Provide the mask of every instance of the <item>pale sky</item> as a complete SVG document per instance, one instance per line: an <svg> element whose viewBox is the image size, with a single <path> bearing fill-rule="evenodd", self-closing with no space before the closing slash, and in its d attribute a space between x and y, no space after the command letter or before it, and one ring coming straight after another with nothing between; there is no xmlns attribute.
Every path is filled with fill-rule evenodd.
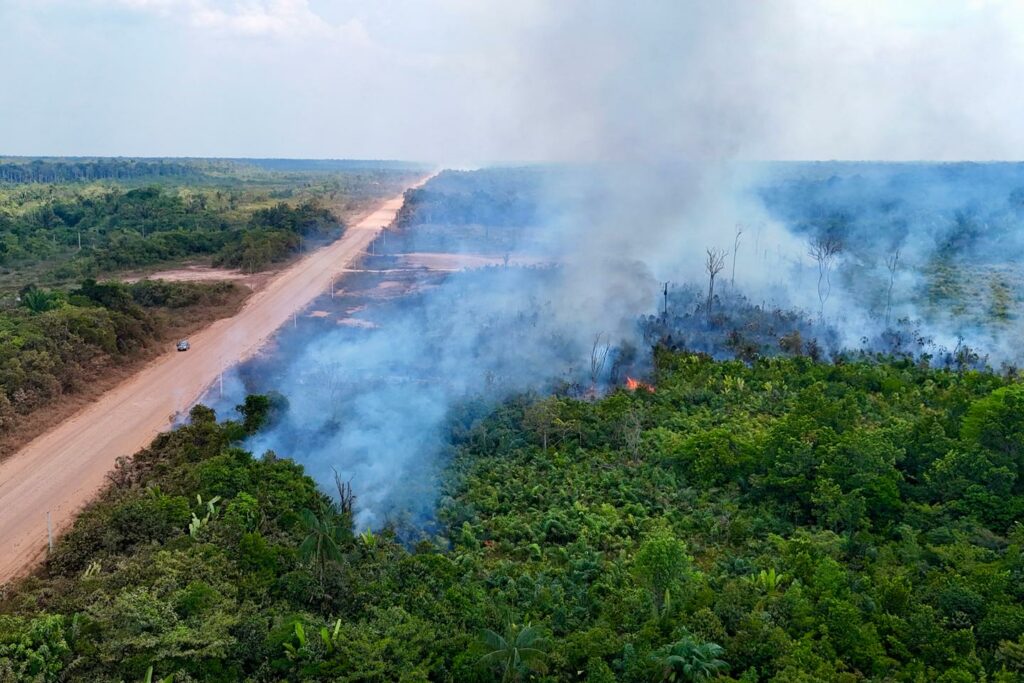
<svg viewBox="0 0 1024 683"><path fill-rule="evenodd" d="M251 156L326 158L394 158L459 163L505 160L632 159L694 157L780 159L1024 159L1024 3L1017 0L352 0L0 0L0 155Z"/></svg>

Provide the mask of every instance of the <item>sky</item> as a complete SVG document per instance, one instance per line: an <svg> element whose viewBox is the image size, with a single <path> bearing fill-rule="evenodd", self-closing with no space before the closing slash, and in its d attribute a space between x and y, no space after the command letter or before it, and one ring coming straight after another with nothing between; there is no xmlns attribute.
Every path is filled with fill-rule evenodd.
<svg viewBox="0 0 1024 683"><path fill-rule="evenodd" d="M953 160L1021 159L1024 154L1024 3L1012 0L313 0L0 0L0 30L4 67L0 72L0 155L59 155L380 158L471 164L492 161L562 161L672 158Z"/></svg>

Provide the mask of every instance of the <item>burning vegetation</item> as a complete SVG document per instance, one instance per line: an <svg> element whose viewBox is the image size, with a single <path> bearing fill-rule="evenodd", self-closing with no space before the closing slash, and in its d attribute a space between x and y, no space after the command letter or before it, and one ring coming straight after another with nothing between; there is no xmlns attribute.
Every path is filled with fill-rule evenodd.
<svg viewBox="0 0 1024 683"><path fill-rule="evenodd" d="M650 384L634 378L627 376L625 384L626 388L631 391L636 391L641 390L651 393L655 393L655 387Z"/></svg>

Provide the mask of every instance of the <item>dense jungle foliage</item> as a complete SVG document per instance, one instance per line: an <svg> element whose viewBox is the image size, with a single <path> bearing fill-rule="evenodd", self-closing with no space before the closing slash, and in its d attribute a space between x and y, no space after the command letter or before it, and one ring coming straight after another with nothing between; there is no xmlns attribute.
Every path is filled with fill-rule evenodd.
<svg viewBox="0 0 1024 683"><path fill-rule="evenodd" d="M13 198L7 210L0 204L0 267L20 269L43 261L54 264L42 279L58 281L132 269L204 255L212 256L214 263L255 272L295 254L303 240L338 236L342 227L335 215L312 199L293 206L282 201L249 211L239 210L242 199L234 193L185 191L155 187L130 188L91 186L81 191L64 190L51 197L29 187Z"/></svg>
<svg viewBox="0 0 1024 683"><path fill-rule="evenodd" d="M86 280L78 288L67 290L45 290L30 285L21 289L18 306L0 311L0 436L12 429L21 417L58 400L66 394L78 390L106 369L124 362L165 339L167 332L180 326L192 310L221 306L242 299L240 288L231 282L201 283L175 283L160 281L141 281L130 285Z"/></svg>
<svg viewBox="0 0 1024 683"><path fill-rule="evenodd" d="M395 194L424 171L416 166L379 162L307 162L293 160L35 159L0 159L0 291L13 291L30 282L62 286L87 277L97 277L189 261L259 271L290 257L313 242L337 237L343 229L342 217Z"/></svg>
<svg viewBox="0 0 1024 683"><path fill-rule="evenodd" d="M60 542L40 575L9 589L0 612L0 681L16 681L407 681L1020 681L1024 675L1024 528L1024 391L1020 384L994 374L928 368L908 361L823 364L801 357L722 362L685 352L657 352L652 390L616 391L599 400L519 398L492 410L468 404L450 421L453 448L435 521L442 535L403 545L391 529L377 534L351 528L351 499L332 504L293 462L269 454L256 459L234 444L288 408L279 400L251 396L240 409L241 421L217 424L211 411L197 406L190 425L166 434L114 473L111 487Z"/></svg>

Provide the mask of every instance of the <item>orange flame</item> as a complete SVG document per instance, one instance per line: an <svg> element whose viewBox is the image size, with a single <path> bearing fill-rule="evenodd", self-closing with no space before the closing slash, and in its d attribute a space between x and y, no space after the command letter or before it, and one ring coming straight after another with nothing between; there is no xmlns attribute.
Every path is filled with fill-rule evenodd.
<svg viewBox="0 0 1024 683"><path fill-rule="evenodd" d="M654 386L642 381L626 376L626 387L631 391L636 391L641 389L649 392L653 394L655 390Z"/></svg>

